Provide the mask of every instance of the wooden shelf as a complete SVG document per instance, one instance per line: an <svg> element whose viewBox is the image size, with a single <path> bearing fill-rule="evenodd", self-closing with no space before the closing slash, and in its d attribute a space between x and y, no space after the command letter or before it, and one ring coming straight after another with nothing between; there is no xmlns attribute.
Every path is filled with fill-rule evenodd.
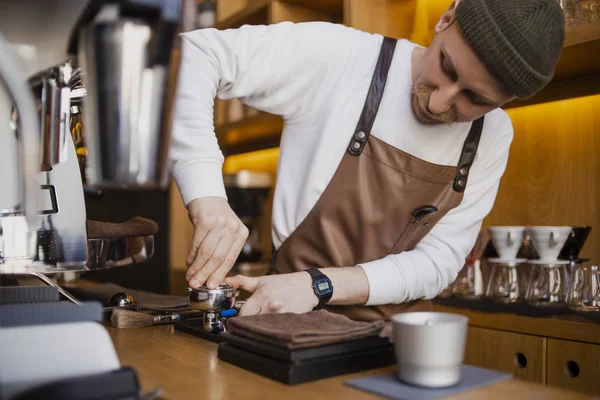
<svg viewBox="0 0 600 400"><path fill-rule="evenodd" d="M525 106L592 95L600 93L600 44L600 23L596 23L567 29L564 48L554 74L553 80L541 91L530 99L522 100L517 100L505 105L505 109Z"/></svg>
<svg viewBox="0 0 600 400"><path fill-rule="evenodd" d="M286 21L296 22L313 21L322 21L341 22L343 13L343 0L325 0L321 2L312 0L254 0L250 2L238 12L228 17L217 23L217 29L223 29L238 28L244 25L254 25L271 24Z"/></svg>
<svg viewBox="0 0 600 400"><path fill-rule="evenodd" d="M314 10L336 15L342 15L344 6L344 0L285 0L281 0L282 2L292 4L309 8Z"/></svg>
<svg viewBox="0 0 600 400"><path fill-rule="evenodd" d="M283 121L281 117L263 112L259 112L257 115L245 118L238 121L216 126L215 130L217 138L221 147L226 155L236 154L269 148L278 147L283 126Z"/></svg>
<svg viewBox="0 0 600 400"><path fill-rule="evenodd" d="M457 313L468 317L470 326L493 329L503 331L525 334L535 335L552 338L570 340L595 344L600 344L600 326L573 315L564 315L552 317L543 317L535 318L509 314L480 312L462 308L451 307L439 304L434 302L434 311L442 312Z"/></svg>
<svg viewBox="0 0 600 400"><path fill-rule="evenodd" d="M238 28L245 24L252 25L268 24L268 10L271 0L255 0L251 2L239 12L217 23L217 29L223 29Z"/></svg>
<svg viewBox="0 0 600 400"><path fill-rule="evenodd" d="M565 43L564 47L568 47L583 43L600 40L600 22L596 23L592 23L574 27L567 28L566 32Z"/></svg>

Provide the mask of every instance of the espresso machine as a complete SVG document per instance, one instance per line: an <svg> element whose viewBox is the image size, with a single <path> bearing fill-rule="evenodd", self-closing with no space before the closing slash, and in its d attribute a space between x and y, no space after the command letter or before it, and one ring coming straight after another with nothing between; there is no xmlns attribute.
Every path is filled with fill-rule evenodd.
<svg viewBox="0 0 600 400"><path fill-rule="evenodd" d="M67 0L63 1L3 0L0 18L0 48L3 54L0 64L0 79L4 89L0 93L0 138L4 187L0 194L0 274L28 274L53 284L46 275L70 271L84 271L124 265L153 257L153 235L122 238L88 237L83 180L87 189L108 187L131 188L167 187L169 180L167 165L169 126L166 98L171 53L182 11L181 0ZM71 129L76 118L85 131L85 175L82 177Z"/></svg>

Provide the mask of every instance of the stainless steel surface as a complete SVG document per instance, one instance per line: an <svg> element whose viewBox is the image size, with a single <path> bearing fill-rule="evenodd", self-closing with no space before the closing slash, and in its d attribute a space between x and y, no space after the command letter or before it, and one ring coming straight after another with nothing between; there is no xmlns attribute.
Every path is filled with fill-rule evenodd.
<svg viewBox="0 0 600 400"><path fill-rule="evenodd" d="M432 388L438 388L450 386L460 382L460 369L463 362L467 335L468 318L457 314L430 312L416 312L393 315L392 319L394 347L398 366L396 374L398 379L409 384Z"/></svg>
<svg viewBox="0 0 600 400"><path fill-rule="evenodd" d="M188 299L191 308L201 311L219 311L234 308L237 296L240 294L236 289L223 283L216 289L209 289L205 287L195 288L188 288Z"/></svg>
<svg viewBox="0 0 600 400"><path fill-rule="evenodd" d="M0 30L11 43L29 46L35 54L35 58L28 63L24 65L24 73L29 76L65 62L69 57L67 46L69 36L79 16L91 0L1 0Z"/></svg>
<svg viewBox="0 0 600 400"><path fill-rule="evenodd" d="M0 217L4 215L11 215L20 211L23 193L21 176L19 162L19 144L16 132L16 127L11 119L13 104L12 99L0 85L0 121L4 121L0 126L0 171L5 172L0 191ZM6 175L11 174L11 176Z"/></svg>
<svg viewBox="0 0 600 400"><path fill-rule="evenodd" d="M217 334L221 333L226 332L226 326L218 311L206 311L203 315L203 327L205 331L210 333Z"/></svg>
<svg viewBox="0 0 600 400"><path fill-rule="evenodd" d="M9 37L0 36L0 82L5 90L0 95L0 143L4 181L0 196L0 273L49 273L95 269L125 265L145 260L153 254L153 238L142 238L87 241L82 178L70 130L70 113L84 114L86 135L89 143L89 161L92 184L130 187L165 186L168 181L166 158L168 148L166 90L172 46L181 12L181 0L110 2L90 2L82 0L4 0L0 17L0 30ZM69 57L79 52L76 67ZM88 266L88 246L93 251ZM34 96L40 105L36 109ZM40 146L44 150L40 159Z"/></svg>
<svg viewBox="0 0 600 400"><path fill-rule="evenodd" d="M118 4L106 4L92 21L79 34L79 60L86 77L86 91L84 122L88 152L87 178L90 186L167 187L168 177L165 150L168 146L170 129L166 128L166 88L168 79L167 66L161 63L157 53L165 51L161 46L166 41L169 29L160 29L145 19L123 15ZM167 51L170 56L170 45Z"/></svg>
<svg viewBox="0 0 600 400"><path fill-rule="evenodd" d="M104 239L88 239L88 249L89 259L87 263L71 264L60 263L48 264L38 261L33 262L29 259L17 259L7 260L4 264L0 264L0 272L7 274L20 274L39 273L50 274L66 272L99 270L140 263L149 259L153 256L154 250L154 236L144 236L142 237L110 238Z"/></svg>
<svg viewBox="0 0 600 400"><path fill-rule="evenodd" d="M89 259L85 269L88 270L96 270L123 266L127 265L140 263L152 257L154 253L154 236L141 236L139 237L111 238L105 239L88 239L88 243Z"/></svg>
<svg viewBox="0 0 600 400"><path fill-rule="evenodd" d="M0 33L0 77L0 90L4 89L10 103L15 105L19 111L18 130L18 145L19 161L12 170L2 171L7 180L16 179L21 183L17 185L6 185L10 188L18 187L20 192L17 198L18 204L0 204L0 216L16 213L32 219L37 213L38 184L36 180L36 174L39 169L39 127L34 100L27 82L27 78L21 61L6 38ZM9 120L5 120L0 129L0 135L15 135L16 133ZM6 110L2 113L6 115Z"/></svg>
<svg viewBox="0 0 600 400"><path fill-rule="evenodd" d="M109 299L109 307L129 307L136 304L135 303L134 297L124 292L120 292L115 294Z"/></svg>
<svg viewBox="0 0 600 400"><path fill-rule="evenodd" d="M32 272L27 274L28 275L33 276L39 279L48 285L53 287L57 289L59 293L66 297L70 301L78 305L83 303L66 291L55 282L55 281L41 273Z"/></svg>
<svg viewBox="0 0 600 400"><path fill-rule="evenodd" d="M71 98L71 89L69 85L72 76L73 68L70 63L65 63L41 72L29 79L30 84L35 96L39 103L39 113L41 128L41 136L42 168L47 170L54 165L66 161L66 137L70 134L69 129Z"/></svg>
<svg viewBox="0 0 600 400"><path fill-rule="evenodd" d="M27 219L20 215L0 217L0 225L3 229L0 233L0 271L4 273L21 273L36 272L49 274L54 272L85 270L88 255L87 244L85 200L75 150L71 137L68 133L64 138L65 144L61 149L62 161L52 165L50 170L38 172L36 181L42 184L36 187L37 204L35 208L38 215Z"/></svg>

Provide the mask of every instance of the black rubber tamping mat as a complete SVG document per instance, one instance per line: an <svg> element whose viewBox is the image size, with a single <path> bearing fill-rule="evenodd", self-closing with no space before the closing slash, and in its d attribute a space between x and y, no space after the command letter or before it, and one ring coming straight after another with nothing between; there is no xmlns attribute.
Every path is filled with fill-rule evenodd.
<svg viewBox="0 0 600 400"><path fill-rule="evenodd" d="M474 311L479 311L495 313L505 313L531 317L550 317L556 315L573 313L566 306L533 306L527 303L502 303L489 299L469 299L452 297L441 299L435 299L434 302L438 304L452 307L468 309Z"/></svg>
<svg viewBox="0 0 600 400"><path fill-rule="evenodd" d="M353 373L378 368L386 367L395 363L395 356L393 346L391 345L344 353L331 355L298 361L285 361L241 348L227 342L221 342L218 349L218 358L223 361L285 384L294 385L340 375Z"/></svg>
<svg viewBox="0 0 600 400"><path fill-rule="evenodd" d="M591 312L575 312L575 316L576 315L596 324L600 324L600 311L594 312L589 311Z"/></svg>
<svg viewBox="0 0 600 400"><path fill-rule="evenodd" d="M587 320L600 325L600 311L596 312L581 312L570 309L565 305L550 307L545 307L541 306L537 307L524 303L517 303L505 304L496 302L490 299L470 299L450 297L451 298L435 299L434 302L441 305L458 308L468 309L474 311L478 311L494 313L505 313L518 315L537 318L538 317L550 317L560 315L573 315Z"/></svg>
<svg viewBox="0 0 600 400"><path fill-rule="evenodd" d="M0 304L38 303L49 302L55 302L59 301L59 293L57 288L50 286L8 286L4 287L0 287Z"/></svg>
<svg viewBox="0 0 600 400"><path fill-rule="evenodd" d="M445 388L434 389L419 387L401 382L395 377L395 373L387 373L353 380L345 382L345 385L390 399L407 400L434 400L475 389L484 386L510 379L514 376L510 374L468 365L461 366L461 379L459 383L453 386Z"/></svg>
<svg viewBox="0 0 600 400"><path fill-rule="evenodd" d="M196 336L209 341L217 343L221 343L223 341L222 334L215 334L205 331L203 327L203 322L202 318L197 319L195 318L186 320L180 321L174 323L174 328L179 331Z"/></svg>
<svg viewBox="0 0 600 400"><path fill-rule="evenodd" d="M100 302L85 302L80 305L64 301L58 302L35 303L7 304L0 305L0 327L10 327L53 324L90 321L93 322L102 322L102 307Z"/></svg>
<svg viewBox="0 0 600 400"><path fill-rule="evenodd" d="M254 340L235 334L224 333L220 335L224 342L240 348L272 358L287 362L297 362L310 360L325 357L344 354L383 347L388 347L392 345L388 338L380 336L373 336L365 338L340 342L319 346L292 350L290 349Z"/></svg>

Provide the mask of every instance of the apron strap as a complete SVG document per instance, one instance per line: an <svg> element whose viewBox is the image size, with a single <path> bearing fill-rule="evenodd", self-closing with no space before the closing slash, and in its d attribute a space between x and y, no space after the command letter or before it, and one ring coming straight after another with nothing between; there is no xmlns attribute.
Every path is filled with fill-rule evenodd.
<svg viewBox="0 0 600 400"><path fill-rule="evenodd" d="M275 273L275 269L277 256L277 250L274 243L272 243L272 251L270 260L269 267L268 271L266 275L271 275Z"/></svg>
<svg viewBox="0 0 600 400"><path fill-rule="evenodd" d="M378 110L383 95L388 73L390 67L397 42L397 40L389 37L384 37L379 56L372 79L365 103L358 123L347 150L351 154L357 156L361 154L370 135Z"/></svg>
<svg viewBox="0 0 600 400"><path fill-rule="evenodd" d="M484 122L484 117L481 117L472 123L471 128L465 141L457 169L457 174L454 180L453 189L458 192L464 192L471 166L475 157L478 147Z"/></svg>

